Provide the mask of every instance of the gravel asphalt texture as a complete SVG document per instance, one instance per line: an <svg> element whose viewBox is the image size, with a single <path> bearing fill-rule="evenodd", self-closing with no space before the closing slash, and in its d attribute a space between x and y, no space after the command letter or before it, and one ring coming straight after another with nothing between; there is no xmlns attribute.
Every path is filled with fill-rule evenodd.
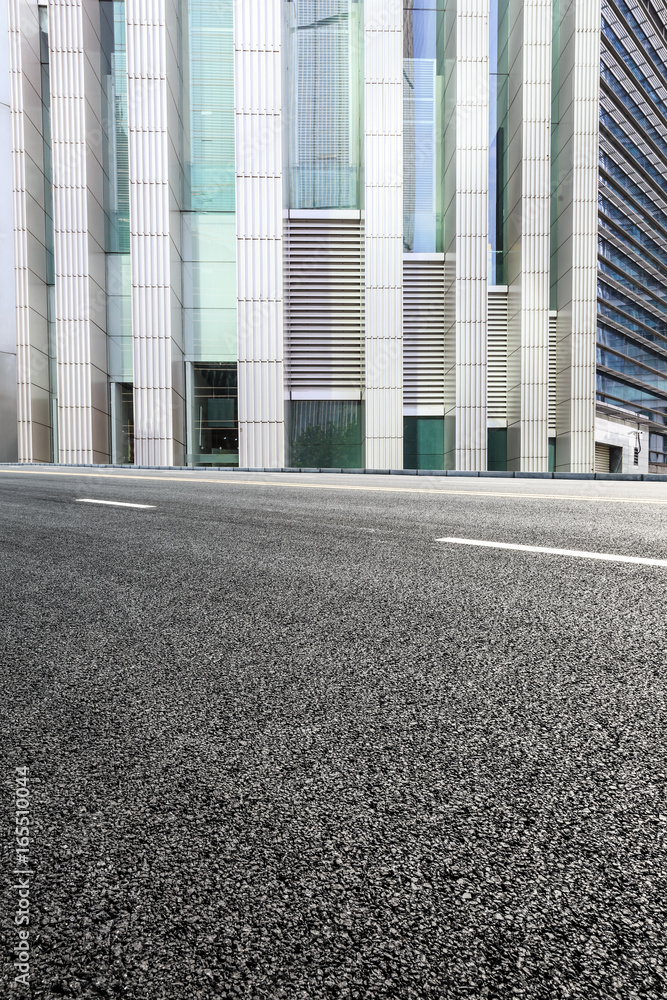
<svg viewBox="0 0 667 1000"><path fill-rule="evenodd" d="M435 538L453 536L667 558L667 484L241 474L48 475L0 470L0 728L3 868L0 997L160 1000L392 1000L661 998L667 996L667 736L666 569L442 544ZM30 988L14 983L14 768L28 766L31 792ZM148 511L77 503L82 497L154 504Z"/></svg>

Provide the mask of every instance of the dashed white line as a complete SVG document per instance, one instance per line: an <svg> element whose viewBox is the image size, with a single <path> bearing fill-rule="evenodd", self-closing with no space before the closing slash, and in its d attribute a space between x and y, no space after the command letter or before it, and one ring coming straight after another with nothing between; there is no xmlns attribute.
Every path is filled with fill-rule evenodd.
<svg viewBox="0 0 667 1000"><path fill-rule="evenodd" d="M451 537L437 538L436 542L527 552L549 554L570 557L662 567L667 567L667 559L656 559L623 555L535 546Z"/></svg>
<svg viewBox="0 0 667 1000"><path fill-rule="evenodd" d="M74 502L83 503L98 504L114 506L147 509L155 509L155 505L142 504L125 502L113 501L98 499L92 499L83 498L77 499Z"/></svg>

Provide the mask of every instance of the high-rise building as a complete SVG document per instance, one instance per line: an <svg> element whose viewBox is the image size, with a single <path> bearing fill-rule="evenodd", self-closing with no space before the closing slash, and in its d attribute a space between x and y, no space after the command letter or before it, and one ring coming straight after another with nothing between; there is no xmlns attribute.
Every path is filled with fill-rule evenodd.
<svg viewBox="0 0 667 1000"><path fill-rule="evenodd" d="M0 117L7 140L0 148L0 257L4 278L0 288L0 456L3 460L206 466L557 471L664 471L667 467L667 5L661 0L487 0L46 0L8 0L8 23L0 25Z"/></svg>

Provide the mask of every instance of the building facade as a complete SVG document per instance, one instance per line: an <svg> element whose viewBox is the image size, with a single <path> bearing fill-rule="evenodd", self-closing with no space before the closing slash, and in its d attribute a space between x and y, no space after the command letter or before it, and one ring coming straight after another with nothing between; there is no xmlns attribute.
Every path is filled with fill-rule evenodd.
<svg viewBox="0 0 667 1000"><path fill-rule="evenodd" d="M4 324L0 338L0 460L203 466L558 471L664 471L667 457L667 12L660 0L511 0L17 0L8 0L6 30L0 30L0 121L6 133L1 201Z"/></svg>

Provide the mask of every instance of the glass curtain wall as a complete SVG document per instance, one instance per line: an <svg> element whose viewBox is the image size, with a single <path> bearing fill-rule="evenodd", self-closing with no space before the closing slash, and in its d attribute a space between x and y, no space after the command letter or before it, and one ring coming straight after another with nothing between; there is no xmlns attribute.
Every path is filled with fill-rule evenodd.
<svg viewBox="0 0 667 1000"><path fill-rule="evenodd" d="M667 190L664 179L667 173L667 40L650 14L637 19L636 9L623 0L615 0L614 4L602 1L602 25L598 224L597 400L643 413L649 420L650 464L667 466Z"/></svg>
<svg viewBox="0 0 667 1000"><path fill-rule="evenodd" d="M132 464L134 460L133 360L130 252L128 128L126 38L124 0L100 0L101 65L104 180L105 238L107 294L107 339L110 388L111 448L112 462L119 464Z"/></svg>
<svg viewBox="0 0 667 1000"><path fill-rule="evenodd" d="M505 284L504 254L506 249L508 137L509 91L509 62L508 55L509 33L509 0L490 0L489 15L489 155L488 193L489 211L488 283L494 285Z"/></svg>
<svg viewBox="0 0 667 1000"><path fill-rule="evenodd" d="M42 6L38 7L39 25L41 84L42 143L44 190L44 216L45 226L44 243L46 254L46 297L48 372L47 382L49 401L50 446L50 460L58 463L58 406L57 383L57 358L55 308L54 220L53 215L52 156L50 90L49 43L48 8Z"/></svg>
<svg viewBox="0 0 667 1000"><path fill-rule="evenodd" d="M428 253L443 252L443 226L445 86L445 0L406 0L404 8L403 59L403 252Z"/></svg>
<svg viewBox="0 0 667 1000"><path fill-rule="evenodd" d="M363 6L360 0L283 0L285 35L285 78L286 86L289 207L296 209L360 209L362 200L363 96Z"/></svg>
<svg viewBox="0 0 667 1000"><path fill-rule="evenodd" d="M183 187L182 216L183 302L187 404L187 463L195 466L238 465L237 345L235 189L233 0L187 0L183 8L182 21L186 34L182 41Z"/></svg>

